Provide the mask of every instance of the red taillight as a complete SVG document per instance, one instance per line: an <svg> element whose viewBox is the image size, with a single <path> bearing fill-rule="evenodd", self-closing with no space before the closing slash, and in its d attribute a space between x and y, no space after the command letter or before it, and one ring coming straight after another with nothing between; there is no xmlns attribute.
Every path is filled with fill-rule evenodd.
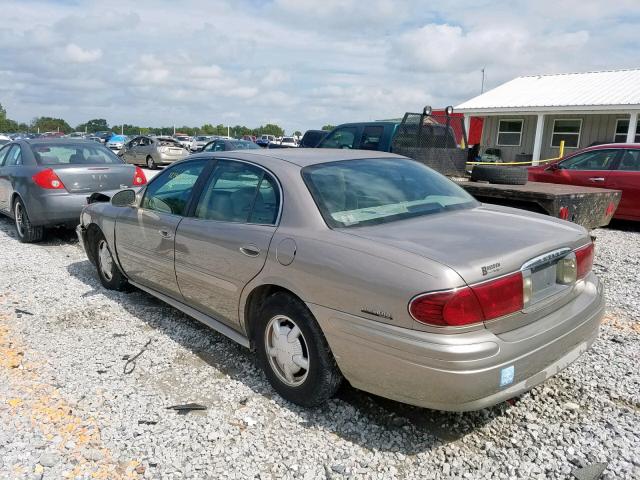
<svg viewBox="0 0 640 480"><path fill-rule="evenodd" d="M414 298L409 305L409 311L413 318L422 323L438 326L464 326L492 319L518 311L524 307L523 290L523 278L520 271L511 275L469 287L464 287L451 291L427 293Z"/></svg>
<svg viewBox="0 0 640 480"><path fill-rule="evenodd" d="M523 290L523 277L521 271L516 273L477 285L471 287L478 299L483 311L486 320L497 318L523 309L524 305Z"/></svg>
<svg viewBox="0 0 640 480"><path fill-rule="evenodd" d="M143 171L140 167L136 166L135 169L135 173L133 179L133 186L138 186L145 185L147 182L146 177Z"/></svg>
<svg viewBox="0 0 640 480"><path fill-rule="evenodd" d="M462 287L462 288L450 291L442 292L434 292L419 296L410 302L409 310L414 319L422 323L440 326L461 326L484 321L482 310L478 301L472 290L468 287Z"/></svg>
<svg viewBox="0 0 640 480"><path fill-rule="evenodd" d="M45 169L32 176L32 180L40 187L46 189L65 189L65 186L56 174L52 169Z"/></svg>
<svg viewBox="0 0 640 480"><path fill-rule="evenodd" d="M590 242L589 244L576 250L575 251L577 266L577 279L584 278L591 270L593 265L594 253L594 244Z"/></svg>
<svg viewBox="0 0 640 480"><path fill-rule="evenodd" d="M612 202L610 202L607 207L606 211L605 212L605 216L608 217L613 215L615 211L616 207L614 203Z"/></svg>

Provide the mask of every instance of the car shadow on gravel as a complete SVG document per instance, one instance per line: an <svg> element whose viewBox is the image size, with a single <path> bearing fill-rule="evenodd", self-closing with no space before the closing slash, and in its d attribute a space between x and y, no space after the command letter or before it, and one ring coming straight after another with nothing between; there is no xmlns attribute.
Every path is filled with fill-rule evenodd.
<svg viewBox="0 0 640 480"><path fill-rule="evenodd" d="M640 221L615 220L611 220L610 224L604 227L609 230L618 230L632 232L640 232Z"/></svg>
<svg viewBox="0 0 640 480"><path fill-rule="evenodd" d="M275 393L266 380L252 352L147 293L134 288L128 293L117 292L104 289L98 280L95 268L89 260L69 264L67 271L92 289L82 296L103 295L115 301L131 314L142 320L154 330L158 330L199 358L201 363L189 363L195 368L207 364L234 380L241 382L253 390L255 394L272 400L281 407L294 412L300 417L303 425L325 429L343 438L369 449L384 451L400 452L406 455L415 455L446 443L458 440L504 414L509 405L505 403L476 412L459 413L445 412L411 406L370 394L354 388L345 382L334 399L315 409L305 409L284 400ZM244 406L242 400L237 408Z"/></svg>

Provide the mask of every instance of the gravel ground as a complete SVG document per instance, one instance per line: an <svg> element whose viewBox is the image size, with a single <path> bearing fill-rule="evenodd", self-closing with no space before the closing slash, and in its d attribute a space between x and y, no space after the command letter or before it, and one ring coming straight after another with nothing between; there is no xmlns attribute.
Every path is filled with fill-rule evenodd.
<svg viewBox="0 0 640 480"><path fill-rule="evenodd" d="M104 290L72 234L59 234L38 245L21 245L15 238L11 221L0 217L0 479L123 478L299 478L310 479L373 478L572 478L572 473L586 474L589 467L607 466L602 478L640 478L640 341L640 290L637 285L640 256L640 229L598 229L596 268L607 283L608 313L599 339L591 350L562 373L514 401L477 412L463 414L445 413L411 407L366 394L347 386L322 408L307 411L280 399L269 386L249 352L143 292L117 293ZM166 407L193 401L208 408L183 415Z"/></svg>

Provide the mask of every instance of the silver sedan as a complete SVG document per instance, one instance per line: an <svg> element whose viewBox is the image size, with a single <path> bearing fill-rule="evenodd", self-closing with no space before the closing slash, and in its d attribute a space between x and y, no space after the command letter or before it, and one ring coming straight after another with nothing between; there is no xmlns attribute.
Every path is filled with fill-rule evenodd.
<svg viewBox="0 0 640 480"><path fill-rule="evenodd" d="M344 379L357 388L407 403L444 410L471 410L493 405L533 388L577 359L596 340L604 307L602 285L591 270L594 248L589 232L574 224L534 213L479 203L451 181L416 161L384 152L313 149L289 149L197 154L164 170L140 191L124 190L107 202L85 207L77 233L105 288L121 289L130 284L152 294L247 347L254 348L273 388L289 401L308 406L319 405L334 394Z"/></svg>
<svg viewBox="0 0 640 480"><path fill-rule="evenodd" d="M128 163L138 165L145 165L150 169L155 169L162 165L167 165L176 161L184 159L190 153L188 149L175 139L168 137L161 137L139 136L124 144L123 148L118 154Z"/></svg>

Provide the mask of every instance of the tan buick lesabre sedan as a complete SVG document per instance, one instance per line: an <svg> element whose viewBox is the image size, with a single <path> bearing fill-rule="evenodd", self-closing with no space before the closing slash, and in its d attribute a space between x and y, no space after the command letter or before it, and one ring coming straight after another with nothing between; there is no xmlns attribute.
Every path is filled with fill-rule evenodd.
<svg viewBox="0 0 640 480"><path fill-rule="evenodd" d="M106 202L89 204L82 212L78 235L105 288L122 289L129 283L167 302L245 346L255 349L270 383L284 398L304 406L318 405L334 394L344 379L359 389L411 404L443 410L473 410L496 404L532 388L576 360L596 339L604 307L602 285L591 270L594 248L588 232L575 224L529 212L478 203L453 182L414 160L383 152L316 149L293 149L200 153L170 166L139 191L123 190Z"/></svg>

